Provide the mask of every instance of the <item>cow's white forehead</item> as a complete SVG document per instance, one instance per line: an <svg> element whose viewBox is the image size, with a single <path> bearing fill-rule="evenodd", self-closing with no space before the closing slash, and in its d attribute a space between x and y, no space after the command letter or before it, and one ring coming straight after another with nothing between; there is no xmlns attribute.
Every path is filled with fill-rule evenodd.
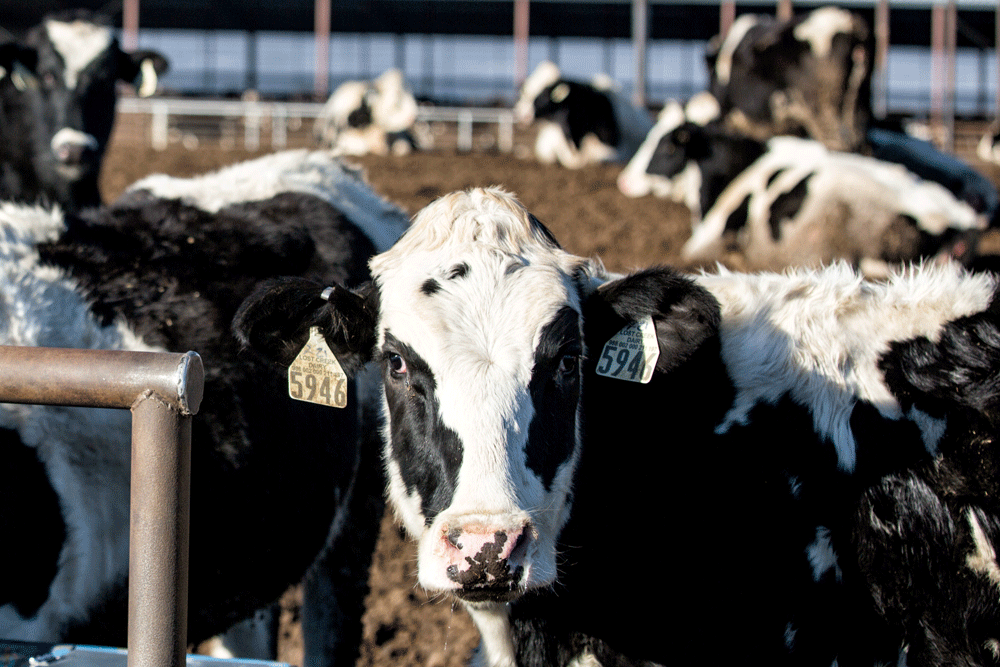
<svg viewBox="0 0 1000 667"><path fill-rule="evenodd" d="M55 50L60 54L64 62L64 78L67 88L72 89L76 87L79 74L111 45L112 35L110 28L85 21L66 22L50 20L45 23L46 33Z"/></svg>
<svg viewBox="0 0 1000 667"><path fill-rule="evenodd" d="M853 33L853 21L851 12L835 7L823 7L815 10L801 23L794 28L794 35L797 40L809 43L812 51L817 58L825 58L830 52L834 36L841 33L849 34Z"/></svg>
<svg viewBox="0 0 1000 667"><path fill-rule="evenodd" d="M560 68L551 61L543 61L536 68L525 80L521 87L520 95L515 107L515 114L521 120L530 120L533 113L533 106L535 98L547 87L557 82L561 76Z"/></svg>
<svg viewBox="0 0 1000 667"><path fill-rule="evenodd" d="M380 289L380 336L387 331L420 354L434 372L442 411L457 432L498 432L528 426L519 422L531 416L514 414L530 379L539 332L564 305L580 311L579 277L596 280L600 267L555 247L530 220L526 210L504 192L494 189L455 193L422 210L405 236L389 251L375 257L371 263L372 273ZM461 425L462 415L488 414L490 418L518 422L491 429ZM460 406L476 406L473 411Z"/></svg>

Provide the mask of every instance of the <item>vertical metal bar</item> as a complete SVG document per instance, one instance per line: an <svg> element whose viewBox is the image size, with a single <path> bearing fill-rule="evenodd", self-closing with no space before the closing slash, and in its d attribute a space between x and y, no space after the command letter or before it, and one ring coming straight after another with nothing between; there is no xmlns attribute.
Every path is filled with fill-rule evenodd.
<svg viewBox="0 0 1000 667"><path fill-rule="evenodd" d="M513 114L503 114L498 117L498 146L500 151L504 153L511 153L513 150L514 137L513 120Z"/></svg>
<svg viewBox="0 0 1000 667"><path fill-rule="evenodd" d="M948 0L946 5L945 24L945 62L944 97L944 149L950 152L954 151L955 118L956 108L957 20L957 6L955 0Z"/></svg>
<svg viewBox="0 0 1000 667"><path fill-rule="evenodd" d="M634 78L633 102L637 107L644 108L646 104L648 19L649 9L647 0L633 0L632 7L632 34L635 65Z"/></svg>
<svg viewBox="0 0 1000 667"><path fill-rule="evenodd" d="M154 149L163 151L168 147L169 133L169 105L164 101L158 100L153 102L150 132L151 132L151 143Z"/></svg>
<svg viewBox="0 0 1000 667"><path fill-rule="evenodd" d="M782 21L786 21L792 18L793 14L792 0L778 0L776 10L776 17Z"/></svg>
<svg viewBox="0 0 1000 667"><path fill-rule="evenodd" d="M135 51L138 47L139 13L139 0L125 0L122 5L122 23L123 21L122 44L123 48L127 51Z"/></svg>
<svg viewBox="0 0 1000 667"><path fill-rule="evenodd" d="M200 357L194 353L179 354L0 346L0 402L131 409L133 418L130 508L130 553L129 576L128 667L185 667L190 495L191 418L198 411L203 395L204 371Z"/></svg>
<svg viewBox="0 0 1000 667"><path fill-rule="evenodd" d="M473 136L473 117L471 112L467 109L463 109L459 111L457 122L458 126L457 141L457 147L460 152L468 152L472 150Z"/></svg>
<svg viewBox="0 0 1000 667"><path fill-rule="evenodd" d="M514 41L515 59L514 76L515 96L527 76L528 60L528 47L530 11L529 0L514 0Z"/></svg>
<svg viewBox="0 0 1000 667"><path fill-rule="evenodd" d="M186 663L189 520L190 516L191 416L182 414L153 392L145 392L133 406L130 517L129 606L128 631L128 667L181 667Z"/></svg>
<svg viewBox="0 0 1000 667"><path fill-rule="evenodd" d="M330 0L315 0L314 21L316 57L314 79L314 95L317 100L325 100L329 91L329 51L331 20L331 9Z"/></svg>
<svg viewBox="0 0 1000 667"><path fill-rule="evenodd" d="M935 3L931 9L931 51L932 65L930 113L932 131L939 131L943 124L944 90L943 82L944 76L944 55L945 11L943 5Z"/></svg>
<svg viewBox="0 0 1000 667"><path fill-rule="evenodd" d="M875 57L874 62L875 84L875 97L874 110L876 117L885 118L888 113L888 54L890 38L889 7L888 0L876 0L874 26L875 40Z"/></svg>
<svg viewBox="0 0 1000 667"><path fill-rule="evenodd" d="M734 0L723 0L720 4L720 12L719 33L720 39L724 39L735 19L735 4Z"/></svg>

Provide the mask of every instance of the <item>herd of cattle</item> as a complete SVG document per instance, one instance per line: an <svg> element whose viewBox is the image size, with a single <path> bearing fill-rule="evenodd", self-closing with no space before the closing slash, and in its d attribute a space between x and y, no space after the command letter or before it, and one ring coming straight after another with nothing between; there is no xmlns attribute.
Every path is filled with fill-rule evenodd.
<svg viewBox="0 0 1000 667"><path fill-rule="evenodd" d="M932 146L873 123L870 111L871 36L862 21L842 10L824 8L786 22L745 15L708 51L712 90L666 107L655 122L602 81L592 85L566 80L547 62L526 81L515 113L539 124L537 157L577 168L596 159L628 162L618 183L624 194L666 196L689 204L693 227L684 258L702 264L739 251L751 269L803 266L781 272L682 271L658 267L615 276L595 258L574 257L503 187L472 188L439 198L412 218L374 193L340 154L417 150L414 103L397 71L336 91L316 132L325 149L280 152L190 179L148 176L111 203L101 203L95 180L110 132L119 79L150 92L167 62L156 52L124 53L108 28L82 12L51 16L22 40L0 45L0 343L15 345L201 353L206 367L205 399L193 426L189 641L197 643L268 607L288 585L305 579L306 665L354 664L370 556L385 497L418 546L418 582L462 601L482 635L475 664L501 666L680 664L747 660L776 665L1000 665L1000 280L976 252L977 237L995 222L999 197L992 182ZM130 416L116 411L0 404L0 521L10 542L0 554L0 638L123 645L125 641ZM338 361L348 408L334 409L328 371L291 371L306 346Z"/></svg>

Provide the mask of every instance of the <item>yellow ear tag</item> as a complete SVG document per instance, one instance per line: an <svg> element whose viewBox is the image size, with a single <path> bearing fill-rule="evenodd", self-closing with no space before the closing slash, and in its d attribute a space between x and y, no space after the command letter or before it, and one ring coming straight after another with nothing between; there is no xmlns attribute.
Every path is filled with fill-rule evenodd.
<svg viewBox="0 0 1000 667"><path fill-rule="evenodd" d="M288 369L289 396L294 399L332 407L344 408L347 404L347 377L333 353L320 333L317 327L311 327L308 340Z"/></svg>
<svg viewBox="0 0 1000 667"><path fill-rule="evenodd" d="M645 384L651 380L659 354L659 350L652 318L648 317L642 320L628 325L608 340L603 349L596 370L597 374L606 377Z"/></svg>

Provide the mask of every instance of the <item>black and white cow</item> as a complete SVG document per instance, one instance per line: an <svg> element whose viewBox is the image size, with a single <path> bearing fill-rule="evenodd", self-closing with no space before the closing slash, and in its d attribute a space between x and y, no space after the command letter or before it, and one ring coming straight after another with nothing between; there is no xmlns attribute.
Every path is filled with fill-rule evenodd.
<svg viewBox="0 0 1000 667"><path fill-rule="evenodd" d="M874 50L873 35L864 20L854 13L835 7L820 7L807 14L780 21L765 16L743 15L736 19L724 39L710 46L707 56L710 78L710 90L721 102L722 114L730 128L762 140L778 135L797 135L813 138L836 150L856 150L864 145L866 132L872 116L870 84Z"/></svg>
<svg viewBox="0 0 1000 667"><path fill-rule="evenodd" d="M403 155L423 146L427 141L418 141L416 129L418 110L416 99L407 86L401 70L389 69L373 81L346 81L337 88L325 104L314 126L314 135L319 145L344 155L391 154Z"/></svg>
<svg viewBox="0 0 1000 667"><path fill-rule="evenodd" d="M765 143L723 129L719 123L701 125L687 121L661 137L643 169L636 159L618 178L621 190L639 190L643 182L655 180L674 188L674 198L686 203L692 211L692 236L681 249L683 261L693 264L713 264L734 250L740 267L752 269L775 269L794 264L810 266L842 258L862 267L869 276L885 275L888 263L898 263L955 251L965 260L977 232L986 228L989 220L936 182L922 180L902 166L853 153L831 151L818 141L778 136Z"/></svg>
<svg viewBox="0 0 1000 667"><path fill-rule="evenodd" d="M647 112L634 106L614 89L614 83L606 77L598 77L590 84L564 79L558 67L553 62L545 61L538 65L531 75L525 80L514 108L516 118L521 124L537 123L538 131L534 150L537 160L547 164L558 163L566 167L575 168L598 162L627 162L636 151L653 124Z"/></svg>
<svg viewBox="0 0 1000 667"><path fill-rule="evenodd" d="M628 197L638 197L651 194L685 204L692 212L699 219L702 211L701 194L702 179L697 161L685 159L684 147L676 142L675 130L687 123L703 126L718 121L720 110L718 102L711 93L703 92L692 97L683 105L674 100L667 100L656 121L637 151L617 178L617 184L620 191ZM739 162L749 164L758 156L758 142L748 141L748 151L746 159Z"/></svg>
<svg viewBox="0 0 1000 667"><path fill-rule="evenodd" d="M263 286L242 307L234 324L246 343L286 363L307 328L317 326L348 370L372 358L381 368L384 388L384 450L390 502L417 544L420 585L461 599L482 633L476 664L502 666L684 664L749 660L762 664L896 664L907 650L907 664L995 664L1000 621L995 465L978 471L973 461L996 461L993 422L964 419L971 410L994 416L1000 332L996 276L964 274L953 265L915 270L880 284L868 284L846 266L784 274L720 274L689 278L665 267L612 277L596 262L562 250L545 227L503 190L477 189L446 196L421 211L397 245L371 260L373 282L354 290L291 279ZM965 335L970 350L982 339L990 356L955 358L947 345ZM895 484L913 479L924 483L928 505L914 504ZM921 581L954 585L915 590L902 579L916 567ZM937 355L913 354L929 346Z"/></svg>
<svg viewBox="0 0 1000 667"><path fill-rule="evenodd" d="M0 200L55 203L70 211L101 204L98 181L101 164L114 123L118 81L135 84L140 95L150 95L156 90L157 76L167 69L167 60L153 51L122 52L110 26L84 9L49 15L43 22L29 31L21 40L0 45Z"/></svg>
<svg viewBox="0 0 1000 667"><path fill-rule="evenodd" d="M235 310L259 281L278 273L352 284L366 280L368 256L391 245L408 223L402 212L374 195L357 176L325 153L300 150L274 154L193 179L152 176L135 184L112 206L87 210L78 217L34 205L0 204L0 304L0 342L6 345L200 352L205 366L205 395L192 435L189 641L203 640L276 600L291 584L299 581L322 551L338 566L309 576L332 579L339 602L315 646L306 636L307 665L353 664L367 579L367 568L377 531L382 487L377 460L365 463L361 444L359 392L349 386L347 410L291 400L288 372L254 353L242 352L229 330ZM19 471L0 487L0 523L19 543L0 554L0 637L33 641L61 641L124 645L129 521L128 507L130 416L126 411L0 405L0 469ZM300 390L310 384L300 375Z"/></svg>
<svg viewBox="0 0 1000 667"><path fill-rule="evenodd" d="M977 155L982 161L1000 165L1000 124L994 122L983 135L977 145Z"/></svg>

